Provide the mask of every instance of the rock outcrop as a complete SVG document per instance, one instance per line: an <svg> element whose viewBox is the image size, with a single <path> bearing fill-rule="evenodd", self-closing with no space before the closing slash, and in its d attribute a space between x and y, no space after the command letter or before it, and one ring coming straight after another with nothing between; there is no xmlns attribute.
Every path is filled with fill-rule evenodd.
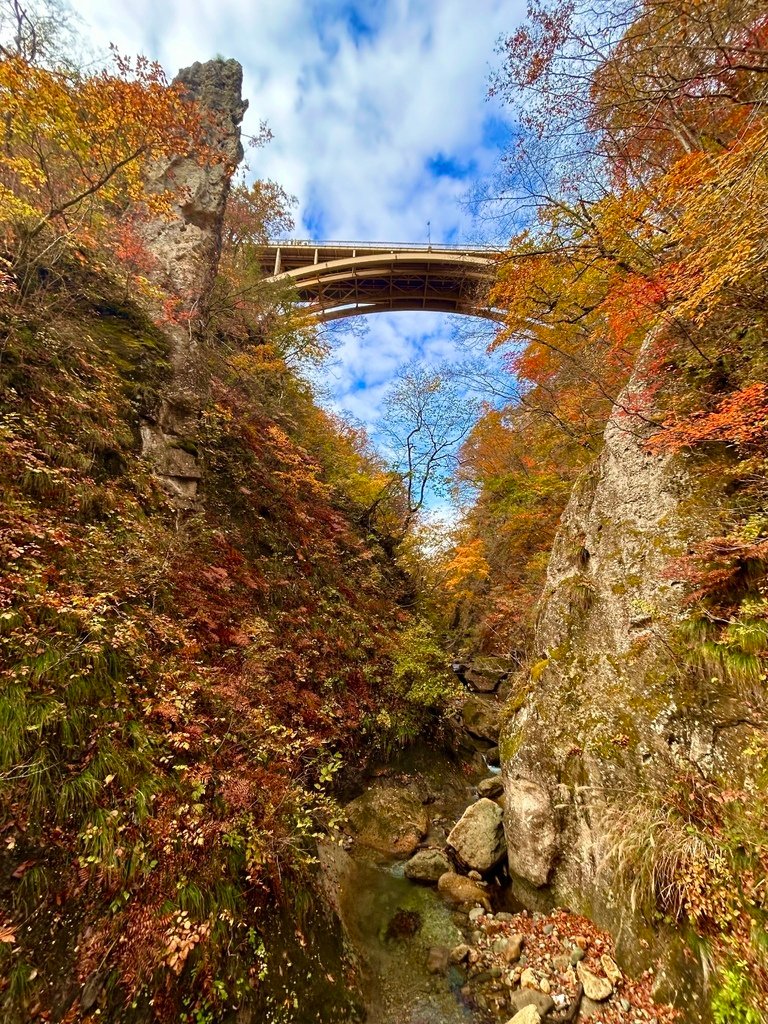
<svg viewBox="0 0 768 1024"><path fill-rule="evenodd" d="M575 485L552 551L536 634L537 659L529 679L520 679L500 743L506 798L505 822L510 868L518 896L530 907L571 906L616 934L618 955L636 972L661 959L659 991L685 1008L686 1021L706 1020L702 973L695 957L682 955L679 935L650 926L632 904L629 884L617 882L619 839L627 851L626 824L644 820L674 781L676 760L681 756L711 774L743 779L738 739L724 724L738 718L726 686L705 695L684 681L675 647L685 592L669 567L700 536L715 535L725 500L710 481L701 489L686 457L650 455L644 443L650 429L646 418L628 413L636 385L633 381L618 403L606 428L604 452Z"/></svg>
<svg viewBox="0 0 768 1024"><path fill-rule="evenodd" d="M499 708L490 697L476 696L466 700L462 709L462 718L463 726L470 735L489 744L495 744L498 738L500 729L499 720Z"/></svg>
<svg viewBox="0 0 768 1024"><path fill-rule="evenodd" d="M196 153L155 168L149 182L150 191L173 191L174 201L171 215L151 217L141 222L144 245L155 260L154 282L170 296L173 313L165 327L170 343L171 377L157 409L146 414L141 426L142 441L164 486L182 504L194 500L201 474L194 441L207 386L199 362L199 345L220 253L222 225L232 175L243 155L239 127L248 104L241 97L242 69L236 60L214 60L181 70L174 82L182 84L188 97L197 102L207 120L206 143L209 151L203 161Z"/></svg>

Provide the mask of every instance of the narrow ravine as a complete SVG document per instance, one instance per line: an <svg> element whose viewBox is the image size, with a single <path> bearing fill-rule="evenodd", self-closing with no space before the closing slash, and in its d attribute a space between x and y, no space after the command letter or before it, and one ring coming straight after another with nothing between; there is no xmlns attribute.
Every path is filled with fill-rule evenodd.
<svg viewBox="0 0 768 1024"><path fill-rule="evenodd" d="M613 940L585 918L561 907L528 911L512 898L501 822L504 794L493 744L499 699L488 694L468 697L469 712L458 718L449 744L419 744L373 770L362 793L347 805L348 823L344 839L320 846L321 876L341 923L351 958L360 976L366 1024L538 1024L559 1024L591 1018L596 1024L674 1020L668 1008L652 1003L650 973L633 982L616 966Z"/></svg>
<svg viewBox="0 0 768 1024"><path fill-rule="evenodd" d="M405 877L405 854L374 849L359 840L353 833L344 848L326 844L320 854L326 879L331 879L337 893L336 906L362 974L368 1024L468 1024L485 1020L461 991L467 979L460 965L447 965L445 953L464 943L468 918L439 894L435 884L423 884ZM394 808L395 793L400 793L398 807L405 812L401 824L402 836L393 835L392 844L434 851L441 849L453 824L476 798L476 784L489 772L482 757L468 748L460 752L427 746L407 751L379 772L353 808L354 821L362 821L357 813L362 805L386 810L387 819ZM414 843L413 812L418 806L424 809L417 826L427 823L427 833ZM380 842L373 822L369 831L363 826L363 840Z"/></svg>

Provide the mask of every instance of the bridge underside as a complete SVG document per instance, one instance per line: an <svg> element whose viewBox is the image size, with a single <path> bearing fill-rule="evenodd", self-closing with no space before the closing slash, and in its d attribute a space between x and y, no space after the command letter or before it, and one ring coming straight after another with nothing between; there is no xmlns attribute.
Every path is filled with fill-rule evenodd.
<svg viewBox="0 0 768 1024"><path fill-rule="evenodd" d="M265 269L271 269L270 280L288 283L320 322L379 312L418 310L481 316L500 320L499 312L488 307L488 294L494 277L495 261L492 253L487 250L406 246L391 247L337 243L282 243L265 247L263 260Z"/></svg>

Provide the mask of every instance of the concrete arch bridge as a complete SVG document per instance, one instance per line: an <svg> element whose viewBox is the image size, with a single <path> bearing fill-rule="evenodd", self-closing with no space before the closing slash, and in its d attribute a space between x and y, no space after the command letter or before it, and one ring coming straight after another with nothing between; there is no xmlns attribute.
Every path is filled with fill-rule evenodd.
<svg viewBox="0 0 768 1024"><path fill-rule="evenodd" d="M492 309L488 303L488 296L495 274L499 252L491 247L439 246L399 243L290 241L272 242L263 248L262 268L269 281L289 283L320 322L379 312L414 310L464 314L502 320L501 311Z"/></svg>

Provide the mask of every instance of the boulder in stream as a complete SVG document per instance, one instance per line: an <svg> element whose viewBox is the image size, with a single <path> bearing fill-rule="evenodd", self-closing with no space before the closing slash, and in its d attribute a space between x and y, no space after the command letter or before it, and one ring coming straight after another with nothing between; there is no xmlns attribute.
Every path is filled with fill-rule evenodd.
<svg viewBox="0 0 768 1024"><path fill-rule="evenodd" d="M402 856L412 854L429 829L429 817L420 797L413 789L385 781L377 781L364 793L347 805L346 810L350 828L359 843L389 856Z"/></svg>
<svg viewBox="0 0 768 1024"><path fill-rule="evenodd" d="M447 900L458 905L465 904L479 904L489 911L491 910L491 904L487 891L480 883L451 871L442 875L438 881L438 892Z"/></svg>
<svg viewBox="0 0 768 1024"><path fill-rule="evenodd" d="M498 741L500 729L498 706L491 698L469 697L462 707L462 719L465 729L472 736L496 745Z"/></svg>
<svg viewBox="0 0 768 1024"><path fill-rule="evenodd" d="M502 811L498 804L488 798L481 798L467 809L448 836L448 845L454 851L456 858L465 868L483 873L491 871L503 858L506 852L506 845L502 822Z"/></svg>
<svg viewBox="0 0 768 1024"><path fill-rule="evenodd" d="M436 883L442 875L450 870L450 865L446 857L440 850L432 849L418 850L406 864L404 870L405 876L413 881L425 883Z"/></svg>

